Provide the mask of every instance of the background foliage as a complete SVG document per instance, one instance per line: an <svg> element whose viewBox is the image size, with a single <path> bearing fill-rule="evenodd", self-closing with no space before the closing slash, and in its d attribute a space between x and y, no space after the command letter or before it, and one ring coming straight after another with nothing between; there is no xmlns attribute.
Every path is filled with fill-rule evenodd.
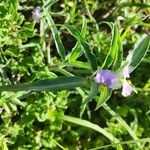
<svg viewBox="0 0 150 150"><path fill-rule="evenodd" d="M92 71L97 69L96 61L101 68L110 48L111 37L111 28L105 23L101 24L102 21L109 22L113 22L121 36L123 47L123 54L125 59L130 49L133 49L135 43L140 39L143 34L149 34L149 19L150 7L147 0L126 1L120 0L111 1L91 0L63 0L44 0L29 0L4 0L0 2L0 85L23 83L30 83L37 80L60 77L61 76L70 76L74 75L79 76L86 77L91 75ZM149 99L150 95L150 73L149 69L150 59L150 53L148 49L147 54L140 65L131 75L131 80L137 89L138 94L133 94L127 98L121 97L120 90L114 91L109 101L101 107L95 111L96 103L96 98L89 102L86 106L81 104L89 95L90 87L86 87L60 91L56 92L48 92L44 91L34 92L21 91L15 92L1 92L0 97L0 105L1 109L0 120L0 147L5 150L10 149L14 150L39 149L45 150L52 149L98 149L102 148L107 149L126 149L133 150L139 149L146 150L150 149L150 103ZM36 22L32 18L33 9L37 6L42 7L40 19ZM122 146L119 144L112 144L116 142L122 142ZM106 69L108 64L105 64Z"/></svg>

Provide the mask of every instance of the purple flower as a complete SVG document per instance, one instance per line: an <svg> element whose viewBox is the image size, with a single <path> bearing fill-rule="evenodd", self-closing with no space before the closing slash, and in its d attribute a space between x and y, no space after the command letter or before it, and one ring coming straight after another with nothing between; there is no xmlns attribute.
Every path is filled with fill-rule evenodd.
<svg viewBox="0 0 150 150"><path fill-rule="evenodd" d="M131 94L132 90L134 90L132 86L130 85L126 79L127 78L129 78L129 71L128 67L125 67L122 71L121 73L117 74L109 70L101 70L97 71L96 77L94 79L97 83L102 84L104 84L108 86L109 88L113 89L117 89L119 87L120 89L121 85L123 87L122 90L122 95L125 97L129 96Z"/></svg>
<svg viewBox="0 0 150 150"><path fill-rule="evenodd" d="M113 89L116 85L118 80L118 79L117 75L113 72L109 70L99 70L101 71L97 71L97 76L96 74L95 80L96 82L102 84L106 84L108 87Z"/></svg>
<svg viewBox="0 0 150 150"><path fill-rule="evenodd" d="M38 21L40 17L41 8L38 6L34 8L32 18L36 21Z"/></svg>

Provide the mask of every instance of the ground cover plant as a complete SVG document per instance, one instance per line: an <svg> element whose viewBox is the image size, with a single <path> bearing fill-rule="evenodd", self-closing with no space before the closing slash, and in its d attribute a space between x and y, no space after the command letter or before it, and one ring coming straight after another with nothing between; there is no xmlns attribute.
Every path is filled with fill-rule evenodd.
<svg viewBox="0 0 150 150"><path fill-rule="evenodd" d="M150 148L150 81L150 73L149 69L150 59L149 45L150 41L149 28L150 27L149 20L150 6L147 0L126 1L120 0L111 1L91 0L36 0L4 0L0 2L0 104L0 149L5 150L10 149L25 150L29 149L42 150L56 149L72 150L89 149L94 150L98 149L121 150L149 150Z"/></svg>

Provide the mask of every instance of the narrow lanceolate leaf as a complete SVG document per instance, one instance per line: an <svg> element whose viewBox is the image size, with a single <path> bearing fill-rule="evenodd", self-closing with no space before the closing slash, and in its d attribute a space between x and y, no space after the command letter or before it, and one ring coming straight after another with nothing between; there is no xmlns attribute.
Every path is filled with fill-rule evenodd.
<svg viewBox="0 0 150 150"><path fill-rule="evenodd" d="M105 23L109 25L112 31L112 38L111 42L110 49L106 57L102 66L102 68L109 68L111 65L114 71L118 69L121 65L122 59L122 48L120 35L119 30L117 26L118 25L116 25L112 23L104 22Z"/></svg>
<svg viewBox="0 0 150 150"><path fill-rule="evenodd" d="M27 84L17 84L13 85L8 85L0 86L0 92L7 91L15 92L20 91L29 91L29 85Z"/></svg>
<svg viewBox="0 0 150 150"><path fill-rule="evenodd" d="M51 16L47 10L48 9L44 9L45 16L49 26L50 26L54 40L58 54L60 55L63 60L65 60L65 50L62 42L60 38L59 32L56 27L54 22Z"/></svg>
<svg viewBox="0 0 150 150"><path fill-rule="evenodd" d="M81 35L79 31L75 28L72 26L68 25L64 25L64 26L70 33L71 34L79 41L82 49L88 61L91 65L92 70L95 71L97 70L97 62L95 56L92 52L92 51L90 47Z"/></svg>
<svg viewBox="0 0 150 150"><path fill-rule="evenodd" d="M129 61L129 72L131 73L140 63L145 56L148 50L150 42L150 35L145 35L139 40L140 41L136 43L135 48L131 51L129 53L126 60L127 60L128 63Z"/></svg>
<svg viewBox="0 0 150 150"><path fill-rule="evenodd" d="M97 63L95 55L93 54L89 45L83 40L80 41L82 49L88 61L91 65L92 70L95 71L97 70Z"/></svg>
<svg viewBox="0 0 150 150"><path fill-rule="evenodd" d="M41 81L38 81L31 84L29 88L30 90L39 91L53 91L62 90L71 89L76 87L85 86L87 84L87 80L84 78L76 76L71 76L73 77L61 77L54 79L49 79Z"/></svg>
<svg viewBox="0 0 150 150"><path fill-rule="evenodd" d="M97 103L96 110L102 106L111 96L112 92L113 91L106 86L102 85L101 88L101 92L100 97L96 97L97 99Z"/></svg>
<svg viewBox="0 0 150 150"><path fill-rule="evenodd" d="M44 0L43 0L44 4L44 7L47 8L51 7L53 4L57 2L57 0L46 0L48 1ZM44 3L44 1L45 1L45 2Z"/></svg>
<svg viewBox="0 0 150 150"><path fill-rule="evenodd" d="M122 42L119 30L117 27L116 25L115 28L118 40L117 38L117 44L116 55L114 61L112 70L113 69L115 71L119 69L121 66L123 59L123 49Z"/></svg>
<svg viewBox="0 0 150 150"><path fill-rule="evenodd" d="M51 91L64 90L71 89L76 87L85 86L87 85L87 79L80 77L76 76L73 76L69 77L62 77L50 79L41 80L33 82L34 83L24 84L9 85L1 86L0 88L0 92L7 91L14 91L12 92L21 91Z"/></svg>
<svg viewBox="0 0 150 150"><path fill-rule="evenodd" d="M81 119L69 116L67 116L65 115L63 119L68 122L75 123L73 124L81 125L81 126L89 128L94 130L102 134L111 141L115 143L119 143L119 140L110 133L108 132L107 131L96 124L90 122L86 120Z"/></svg>
<svg viewBox="0 0 150 150"><path fill-rule="evenodd" d="M99 84L98 84L94 81L91 82L90 92L87 98L83 101L83 105L88 103L90 101L97 95L99 88Z"/></svg>
<svg viewBox="0 0 150 150"><path fill-rule="evenodd" d="M81 48L80 43L78 40L77 43L72 50L71 54L69 58L69 62L73 62L74 61L80 56L82 52ZM87 21L85 17L84 16L83 20L81 34L83 38L85 38L87 26Z"/></svg>
<svg viewBox="0 0 150 150"><path fill-rule="evenodd" d="M84 68L85 69L90 70L91 67L89 63L87 62L78 61L75 61L68 63L68 66L72 66L78 68Z"/></svg>

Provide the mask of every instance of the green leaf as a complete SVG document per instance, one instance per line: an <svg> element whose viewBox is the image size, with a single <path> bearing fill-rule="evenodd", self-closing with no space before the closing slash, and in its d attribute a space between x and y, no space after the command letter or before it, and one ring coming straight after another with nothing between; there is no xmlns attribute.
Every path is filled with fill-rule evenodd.
<svg viewBox="0 0 150 150"><path fill-rule="evenodd" d="M18 91L29 91L29 87L28 89L29 85L27 84L17 84L13 85L8 85L0 86L0 92L7 91L17 92Z"/></svg>
<svg viewBox="0 0 150 150"><path fill-rule="evenodd" d="M79 41L78 41L74 47L72 49L71 53L69 53L66 59L67 61L67 58L69 62L73 62L77 60L76 59L80 56L82 51L81 48Z"/></svg>
<svg viewBox="0 0 150 150"><path fill-rule="evenodd" d="M121 65L122 61L122 56L123 58L122 53L123 53L122 50L122 44L120 36L119 30L116 24L111 23L107 22L103 22L101 23L105 23L110 26L112 33L112 38L111 42L110 49L106 57L102 66L102 68L110 68L108 67L112 66L114 71L118 69Z"/></svg>
<svg viewBox="0 0 150 150"><path fill-rule="evenodd" d="M81 54L82 51L81 50L80 42L78 41L77 43L72 50L72 51L69 58L69 62L75 61ZM84 16L83 20L81 34L83 38L85 38L87 27L87 21L85 17Z"/></svg>
<svg viewBox="0 0 150 150"><path fill-rule="evenodd" d="M45 0L47 1L43 0L44 4L45 9L46 8L49 8L50 7L58 1L59 0ZM44 1L45 1L45 2L44 3Z"/></svg>
<svg viewBox="0 0 150 150"><path fill-rule="evenodd" d="M30 90L39 91L52 91L63 90L70 89L81 86L85 86L87 82L88 81L84 78L76 76L71 76L73 77L61 77L54 79L49 79L35 82L31 84L29 88Z"/></svg>
<svg viewBox="0 0 150 150"><path fill-rule="evenodd" d="M90 47L81 35L79 31L75 28L72 26L68 25L64 25L64 26L70 33L72 35L79 41L82 49L88 61L91 65L92 70L95 71L97 70L97 62L95 56L92 52L91 48Z"/></svg>
<svg viewBox="0 0 150 150"><path fill-rule="evenodd" d="M63 60L65 60L65 57L66 53L65 55L65 50L62 42L60 38L59 31L58 31L52 18L47 9L44 8L44 10L45 16L49 25L51 29L54 40L58 54L60 55Z"/></svg>
<svg viewBox="0 0 150 150"><path fill-rule="evenodd" d="M99 88L99 84L98 84L93 80L91 83L90 91L88 97L83 101L83 105L88 103L90 101L97 95Z"/></svg>
<svg viewBox="0 0 150 150"><path fill-rule="evenodd" d="M123 51L122 42L119 30L115 24L115 28L116 36L118 36L117 39L118 37L117 42L117 46L115 60L114 58L113 66L112 70L116 71L117 70L120 68L123 60Z"/></svg>
<svg viewBox="0 0 150 150"><path fill-rule="evenodd" d="M8 149L7 145L5 141L1 141L1 148L4 150L8 150Z"/></svg>
<svg viewBox="0 0 150 150"><path fill-rule="evenodd" d="M5 50L5 55L9 55L14 57L18 57L18 55L20 51L20 49L18 49L18 48L14 46L15 47L11 47Z"/></svg>
<svg viewBox="0 0 150 150"><path fill-rule="evenodd" d="M86 127L94 130L102 134L111 141L117 143L119 143L119 140L112 135L112 134L107 132L107 131L100 127L96 124L90 122L86 120L81 119L69 116L66 116L65 114L64 119L64 120L72 123Z"/></svg>
<svg viewBox="0 0 150 150"><path fill-rule="evenodd" d="M26 84L7 85L1 86L0 88L0 92L5 91L14 91L12 92L21 91L50 91L65 90L70 89L81 86L85 86L87 83L87 79L81 77L75 76L72 76L68 77L61 77L52 79L48 79L36 81L32 83Z"/></svg>
<svg viewBox="0 0 150 150"><path fill-rule="evenodd" d="M34 36L35 34L35 30L34 29L35 23L34 22L30 23L31 22L25 22L21 29L19 31L20 38L21 38L23 42L26 42L28 38L30 38Z"/></svg>
<svg viewBox="0 0 150 150"><path fill-rule="evenodd" d="M127 57L126 61L129 62L129 72L131 73L140 63L145 56L148 50L150 42L150 35L145 35L135 44L135 48L131 51L129 53Z"/></svg>
<svg viewBox="0 0 150 150"><path fill-rule="evenodd" d="M68 63L68 66L72 66L78 68L84 68L85 69L90 70L90 67L89 63L85 62L78 61L75 61Z"/></svg>
<svg viewBox="0 0 150 150"><path fill-rule="evenodd" d="M111 97L112 91L111 89L104 85L101 85L101 92L100 97L96 97L97 99L97 103L96 110L99 108Z"/></svg>
<svg viewBox="0 0 150 150"><path fill-rule="evenodd" d="M33 22L25 22L23 26L23 28L29 29L33 30L35 25L35 23Z"/></svg>

